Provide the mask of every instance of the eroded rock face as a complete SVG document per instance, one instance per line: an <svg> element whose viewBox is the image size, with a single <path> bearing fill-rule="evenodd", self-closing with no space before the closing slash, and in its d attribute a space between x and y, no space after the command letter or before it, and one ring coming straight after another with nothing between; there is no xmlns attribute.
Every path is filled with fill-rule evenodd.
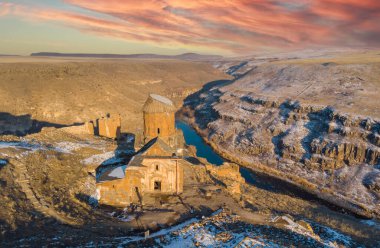
<svg viewBox="0 0 380 248"><path fill-rule="evenodd" d="M363 203L367 206L373 205L378 207L378 201L363 183L365 175L377 169L375 165L380 164L380 121L367 117L342 113L328 106L320 106L303 103L299 101L272 99L261 97L254 93L241 90L231 90L234 83L227 86L213 87L206 92L201 92L189 99L184 109L185 115L198 127L200 131L206 134L210 142L214 144L216 149L234 162L252 165L258 164L268 167L269 174L275 170L277 174L288 179L296 176L300 184L303 179L312 184L317 188L352 199L356 202Z"/></svg>
<svg viewBox="0 0 380 248"><path fill-rule="evenodd" d="M235 149L241 153L263 157L268 156L300 162L311 168L317 167L323 170L334 169L347 165L353 165L363 163L374 165L380 162L380 150L379 141L380 123L369 118L352 117L338 113L327 107L323 108L314 106L302 105L298 102L285 101L281 103L274 101L263 100L250 95L226 94L220 98L219 103L211 107L219 115L218 119L208 124L210 131L210 138L219 143L226 143L231 141Z"/></svg>

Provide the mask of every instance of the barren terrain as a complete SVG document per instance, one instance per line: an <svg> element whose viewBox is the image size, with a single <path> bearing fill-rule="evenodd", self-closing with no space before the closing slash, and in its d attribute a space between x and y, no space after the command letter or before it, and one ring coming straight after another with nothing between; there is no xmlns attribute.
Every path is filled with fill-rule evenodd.
<svg viewBox="0 0 380 248"><path fill-rule="evenodd" d="M32 128L37 129L41 126L49 126L69 125L99 118L107 113L120 113L122 120L122 129L133 133L141 132L140 128L142 123L141 108L149 93L155 93L165 95L172 98L180 105L184 97L200 88L202 84L226 77L223 73L204 63L174 60L105 59L30 57L5 57L0 59L0 95L1 99L0 110L0 120L3 131L13 131L23 135Z"/></svg>
<svg viewBox="0 0 380 248"><path fill-rule="evenodd" d="M252 58L241 61L214 62L214 66L235 76L235 80L222 82L210 86L186 99L184 111L188 118L213 146L218 151L227 158L253 169L259 170L280 178L291 181L302 187L311 189L323 198L362 213L368 216L380 214L379 168L380 162L380 99L380 56L378 52L367 51L348 54L321 55L316 58Z"/></svg>
<svg viewBox="0 0 380 248"><path fill-rule="evenodd" d="M129 208L117 209L96 205L95 170L99 165L106 167L123 162L125 154L133 151L133 138L122 146L113 141L82 133L83 126L62 128L45 128L41 132L23 137L9 136L1 136L0 153L2 163L0 177L2 188L0 199L3 207L0 217L2 246L40 246L44 245L61 246L115 246L120 245L133 247L137 244L142 247L168 247L185 242L189 247L202 246L208 247L216 245L226 247L233 245L256 242L269 245L288 246L296 243L316 247L345 245L351 247L363 244L374 246L380 242L376 236L379 227L377 222L362 220L335 210L314 200L306 200L279 185L275 187L264 180L261 184L264 188L246 183L237 171L231 170L228 174L218 173L219 167L211 166L203 159L193 159L183 163L185 171L184 193L179 196L144 197L144 207L131 212ZM143 234L144 230L151 230L151 237L144 241ZM193 148L189 147L188 154L192 154Z"/></svg>
<svg viewBox="0 0 380 248"><path fill-rule="evenodd" d="M243 59L245 60L213 62L215 67L237 77L233 84L227 86L222 90L253 94L258 98L282 102L286 100L299 101L303 104L325 107L330 106L340 112L372 117L373 118L380 118L379 98L380 92L380 51L364 51L362 52L314 54L305 54L299 53L281 57L277 55L248 58Z"/></svg>
<svg viewBox="0 0 380 248"><path fill-rule="evenodd" d="M239 58L205 63L171 60L108 59L21 57L0 58L0 160L0 180L1 190L0 233L1 246L112 246L173 247L180 245L210 247L217 246L221 247L263 245L278 247L298 244L305 247L378 246L380 242L378 234L380 226L378 220L364 220L333 206L339 197L346 202L354 202L361 213L367 208L369 216L378 211L379 155L378 105L375 100L361 101L362 97L370 97L378 92L378 57L358 61L356 56L354 62L334 60L334 64L320 65L335 58L293 59L265 57L243 61ZM241 165L287 180L297 179L316 185L318 190L337 193L329 201L333 203L322 202L284 183L251 175L257 184L248 184L237 171L227 169L228 173L219 173L224 167L211 166L206 160L193 158L195 152L193 147L186 147L187 160L183 164L185 170L184 193L178 196L146 197L144 206L132 212L130 208L117 209L97 205L95 187L96 168L100 166L105 170L125 161L140 145L142 119L141 108L149 93L158 93L174 99L178 108L185 103L179 116L192 123L203 136L221 155ZM121 113L124 141L119 142L86 134L80 123L100 117L108 113ZM323 74L332 77L332 83L324 83ZM145 230L150 230L151 238L143 239ZM332 89L346 94L334 93L326 96ZM348 107L343 102L355 102ZM315 82L302 84L307 79Z"/></svg>

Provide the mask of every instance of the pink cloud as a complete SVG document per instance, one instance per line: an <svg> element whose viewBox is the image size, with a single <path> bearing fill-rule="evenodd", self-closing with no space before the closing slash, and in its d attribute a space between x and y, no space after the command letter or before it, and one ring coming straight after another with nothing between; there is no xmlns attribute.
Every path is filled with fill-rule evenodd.
<svg viewBox="0 0 380 248"><path fill-rule="evenodd" d="M0 16L5 16L11 13L11 12L13 5L12 3L0 3Z"/></svg>
<svg viewBox="0 0 380 248"><path fill-rule="evenodd" d="M82 14L51 9L28 9L13 11L13 14L46 21L57 21L74 28L102 36L109 36L129 40L163 44L177 44L224 49L236 53L242 53L264 48L290 49L314 46L351 46L359 44L365 45L380 46L380 1L374 0L306 0L300 1L290 0L286 1L278 0L220 0L216 1L204 0L149 0L144 2L133 0L126 1L114 0L66 0L65 3L100 14L102 18L89 14ZM0 4L0 16L11 13L11 7Z"/></svg>

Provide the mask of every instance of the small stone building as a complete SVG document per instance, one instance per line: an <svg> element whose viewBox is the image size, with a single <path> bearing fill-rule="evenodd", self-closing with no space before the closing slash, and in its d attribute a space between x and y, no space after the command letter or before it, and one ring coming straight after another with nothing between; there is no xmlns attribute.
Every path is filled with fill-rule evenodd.
<svg viewBox="0 0 380 248"><path fill-rule="evenodd" d="M125 206L134 203L143 203L144 195L149 194L178 194L183 192L183 169L181 165L184 140L182 132L175 128L175 108L171 100L159 95L151 94L144 105L143 109L144 125L144 138L145 144L130 160L127 164L115 167L97 176L97 191L100 204L116 206Z"/></svg>

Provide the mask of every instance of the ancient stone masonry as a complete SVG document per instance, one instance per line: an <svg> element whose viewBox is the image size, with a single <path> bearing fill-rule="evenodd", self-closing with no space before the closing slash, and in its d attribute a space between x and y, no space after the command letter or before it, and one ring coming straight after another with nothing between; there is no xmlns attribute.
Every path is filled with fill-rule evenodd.
<svg viewBox="0 0 380 248"><path fill-rule="evenodd" d="M183 136L181 131L175 128L175 108L173 103L168 99L158 95L151 94L148 98L143 108L144 130L144 143L146 143L155 137L159 137L167 143L170 147L178 146L182 146L183 140Z"/></svg>
<svg viewBox="0 0 380 248"><path fill-rule="evenodd" d="M90 134L106 137L114 139L118 139L120 138L121 130L121 119L120 115L114 116L110 116L108 113L107 116L101 118L94 121L89 121L85 123L85 127L87 132Z"/></svg>
<svg viewBox="0 0 380 248"><path fill-rule="evenodd" d="M227 190L230 195L236 198L239 198L241 193L241 184L245 182L245 180L241 175L239 169L240 168L237 164L224 162L223 165L219 166L215 166L210 164L206 164L206 169L209 174L214 178L221 181L225 184Z"/></svg>
<svg viewBox="0 0 380 248"><path fill-rule="evenodd" d="M144 115L144 137L145 145L131 158L127 164L121 165L110 169L97 175L97 191L100 204L116 206L126 206L132 203L139 204L144 204L144 196L147 194L180 194L183 190L183 172L182 163L184 163L182 156L184 142L183 133L175 129L175 122L174 115L175 109L173 103L167 98L157 95L151 94L145 104L143 109ZM113 127L120 122L108 119L99 119L99 134L104 134L104 130L116 131L106 125ZM109 135L106 131L105 135Z"/></svg>
<svg viewBox="0 0 380 248"><path fill-rule="evenodd" d="M98 180L97 187L98 193L100 197L99 202L102 204L117 206L125 206L131 203L142 204L144 203L144 195L149 194L180 194L183 190L183 171L180 159L172 158L155 158L149 157L139 154L134 157L132 162L125 166L116 168L104 173Z"/></svg>

